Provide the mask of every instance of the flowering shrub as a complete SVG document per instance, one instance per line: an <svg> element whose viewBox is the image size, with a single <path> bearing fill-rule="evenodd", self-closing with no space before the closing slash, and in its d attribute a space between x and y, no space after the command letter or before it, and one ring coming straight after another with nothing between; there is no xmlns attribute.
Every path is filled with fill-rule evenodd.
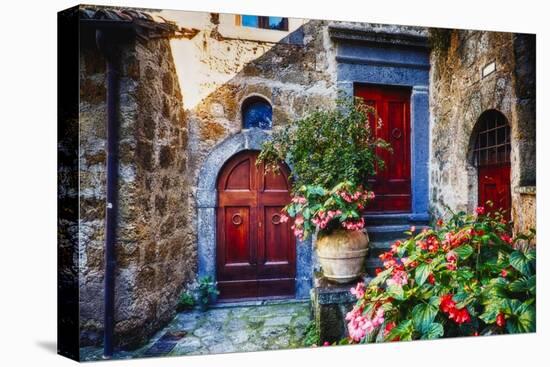
<svg viewBox="0 0 550 367"><path fill-rule="evenodd" d="M376 168L384 167L384 161L376 155L376 148L389 149L388 143L374 136L368 119L373 119L375 115L374 108L366 105L359 99L339 98L334 109L317 110L279 130L273 132L272 140L264 143L258 158L258 163L263 162L269 170L277 171L280 162L286 162L292 167L293 179L293 187L297 189L307 185L319 186L328 190L343 182L349 182L357 186L365 182L376 173Z"/></svg>
<svg viewBox="0 0 550 367"><path fill-rule="evenodd" d="M368 201L374 199L374 193L364 189L362 185L356 186L347 181L336 185L332 190L326 190L320 186L310 185L299 188L289 204L283 210L282 221L287 222L289 216L295 218L292 227L296 236L300 239L306 238L318 228L321 234L328 233L337 228L344 228L348 230L362 230L365 224L364 220L361 216L361 212L364 208Z"/></svg>
<svg viewBox="0 0 550 367"><path fill-rule="evenodd" d="M376 138L372 132L369 120L374 118L375 110L358 99L338 99L334 109L318 110L280 130L274 132L272 140L264 144L258 158L258 163L264 162L268 170L277 171L280 162L287 162L292 168L293 175L292 182L294 196L291 203L284 208L283 221L291 217L295 218L293 226L294 234L300 239L306 238L318 228L321 234L327 234L337 228L344 228L348 230L360 230L365 226L360 214L368 201L374 199L374 193L367 191L363 184L376 173L376 169L384 168L384 162L376 153L376 149L390 149L386 142Z"/></svg>
<svg viewBox="0 0 550 367"><path fill-rule="evenodd" d="M362 342L431 339L440 337L535 332L535 307L536 287L534 229L530 233L512 236L509 226L501 212L486 214L485 207L479 207L474 214L452 213L452 217L446 222L440 219L434 229L426 229L414 236L414 227L407 233L410 237L406 240L394 243L389 251L380 255L384 268L377 270L377 276L367 285L360 283L350 290L357 299L357 303L347 315L349 339L342 341L356 343Z"/></svg>

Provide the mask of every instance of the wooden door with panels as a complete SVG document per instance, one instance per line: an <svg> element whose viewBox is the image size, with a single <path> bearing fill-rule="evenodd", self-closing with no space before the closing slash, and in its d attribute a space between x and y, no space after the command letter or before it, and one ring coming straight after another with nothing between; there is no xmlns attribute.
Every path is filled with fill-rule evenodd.
<svg viewBox="0 0 550 367"><path fill-rule="evenodd" d="M217 238L217 277L221 300L228 300L248 298L263 298L293 296L295 291L295 238L291 230L291 222L281 222L281 209L290 202L289 170L286 166L281 165L279 174L269 173L264 175L264 168L262 164L256 165L258 151L245 151L235 155L224 165L218 179Z"/></svg>
<svg viewBox="0 0 550 367"><path fill-rule="evenodd" d="M496 110L490 110L483 113L477 123L477 131L473 155L474 164L477 168L478 172L478 205L482 206L486 206L488 201L493 203L492 208L488 207L488 212L499 210L504 210L506 218L510 220L511 200L511 185L510 176L511 172L510 155L511 150L510 133L510 128L504 115Z"/></svg>
<svg viewBox="0 0 550 367"><path fill-rule="evenodd" d="M368 180L369 185L376 195L375 200L367 206L366 211L371 212L392 213L411 212L411 138L410 115L410 88L369 85L355 85L355 96L362 98L366 104L373 107L376 111L376 116L370 116L369 120L372 131L377 138L382 138L392 146L392 152L377 148L377 154L385 161L385 169L378 168L376 176Z"/></svg>

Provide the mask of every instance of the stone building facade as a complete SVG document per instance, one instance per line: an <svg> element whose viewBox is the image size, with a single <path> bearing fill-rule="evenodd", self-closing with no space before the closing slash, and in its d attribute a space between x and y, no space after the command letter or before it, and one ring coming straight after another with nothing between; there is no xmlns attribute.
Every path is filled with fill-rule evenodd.
<svg viewBox="0 0 550 367"><path fill-rule="evenodd" d="M277 129L313 110L333 106L338 95L353 95L357 85L380 85L405 89L410 92L411 148L411 210L399 215L405 223L426 222L443 214L445 204L454 209L473 209L477 204L476 175L470 159L471 137L480 114L492 108L504 113L512 129L511 155L512 219L519 230L535 225L535 136L534 45L532 36L478 31L439 32L440 48L430 50L430 31L426 28L295 19L288 19L285 31L243 27L238 15L165 11L148 13L146 21L168 31L154 37L144 37L139 33L117 45L120 54L119 111L119 150L118 217L116 251L115 324L116 344L124 346L138 346L174 315L178 295L200 276L216 276L216 179L225 162L241 150L258 150L270 134L269 130L243 128L243 108L250 97L266 101L272 109L271 129ZM94 34L81 29L79 77L80 89L79 111L78 190L59 192L80 202L79 221L60 223L60 243L72 243L78 253L64 255L64 264L78 274L80 334L81 345L102 344L105 220L106 73L104 56L97 51ZM296 298L308 298L315 262L311 242L296 245ZM480 72L489 62L496 62L496 71L483 79ZM109 17L109 8L93 8L92 17ZM134 25L139 23L137 13L127 13Z"/></svg>
<svg viewBox="0 0 550 367"><path fill-rule="evenodd" d="M463 30L441 30L435 35L440 42L431 52L431 91L430 95L431 123L431 149L430 170L431 182L430 207L433 215L444 215L446 205L455 210L473 211L478 204L478 173L473 161L472 153L478 121L484 112L494 110L503 114L511 128L511 142L510 147L512 212L511 217L517 231L525 231L536 226L535 206L536 184L535 57L535 39L533 35ZM487 75L483 73L484 67L494 65L494 71Z"/></svg>

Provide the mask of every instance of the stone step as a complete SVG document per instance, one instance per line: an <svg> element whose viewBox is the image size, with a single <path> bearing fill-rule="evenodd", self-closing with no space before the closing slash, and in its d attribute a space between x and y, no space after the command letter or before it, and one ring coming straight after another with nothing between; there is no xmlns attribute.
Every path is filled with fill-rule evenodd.
<svg viewBox="0 0 550 367"><path fill-rule="evenodd" d="M370 258L378 258L378 257L381 253L389 251L394 241L373 241L369 243L369 247L368 256Z"/></svg>
<svg viewBox="0 0 550 367"><path fill-rule="evenodd" d="M383 268L383 262L378 258L367 258L365 263L366 271L368 275L373 277L376 276L376 271L375 273L376 268Z"/></svg>
<svg viewBox="0 0 550 367"><path fill-rule="evenodd" d="M417 215L409 213L401 213L395 214L382 213L378 214L366 214L362 216L365 220L366 224L370 226L381 225L427 225L429 222L429 215Z"/></svg>
<svg viewBox="0 0 550 367"><path fill-rule="evenodd" d="M399 225L380 225L372 226L368 225L366 228L370 240L376 242L380 242L391 241L399 239L408 236L403 232L410 230L411 225L405 224L401 224Z"/></svg>

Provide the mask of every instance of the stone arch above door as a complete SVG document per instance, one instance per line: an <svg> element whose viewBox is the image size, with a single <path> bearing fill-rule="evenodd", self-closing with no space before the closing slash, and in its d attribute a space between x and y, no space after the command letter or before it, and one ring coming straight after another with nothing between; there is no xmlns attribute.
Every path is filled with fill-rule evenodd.
<svg viewBox="0 0 550 367"><path fill-rule="evenodd" d="M197 218L198 271L198 277L209 276L216 280L216 219L217 191L216 186L218 175L225 163L235 154L245 150L261 150L262 143L272 138L269 133L258 128L252 128L233 135L214 147L203 163L199 172L196 196ZM312 262L312 246L311 239L296 242L296 298L308 298L311 287L313 267Z"/></svg>

